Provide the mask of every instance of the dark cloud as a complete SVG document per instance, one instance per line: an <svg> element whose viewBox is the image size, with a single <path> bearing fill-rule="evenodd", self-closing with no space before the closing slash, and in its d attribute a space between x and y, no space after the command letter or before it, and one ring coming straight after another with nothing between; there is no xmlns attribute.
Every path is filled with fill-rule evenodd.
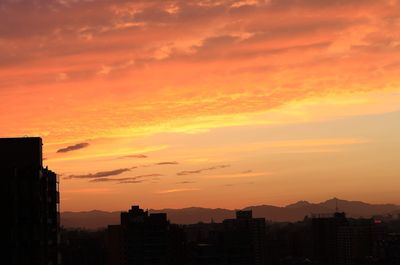
<svg viewBox="0 0 400 265"><path fill-rule="evenodd" d="M145 167L143 168L155 166L172 165L177 165L180 163L176 161L163 161L165 162L161 162L150 164L143 164L138 167Z"/></svg>
<svg viewBox="0 0 400 265"><path fill-rule="evenodd" d="M254 182L246 182L242 183L238 183L234 184L229 183L222 186L229 187L237 186L246 185L252 185L256 183Z"/></svg>
<svg viewBox="0 0 400 265"><path fill-rule="evenodd" d="M93 179L104 178L112 176L120 175L121 174L129 171L134 168L134 167L132 168L124 168L107 171L103 171L95 173L86 174L78 175L71 175L65 178L66 179Z"/></svg>
<svg viewBox="0 0 400 265"><path fill-rule="evenodd" d="M144 179L139 179L136 177L128 177L126 178L105 178L93 179L89 181L92 182L97 182L95 183L102 182L113 182L120 183L124 182L124 183L129 181L130 182L136 181L135 182L137 183L145 181Z"/></svg>
<svg viewBox="0 0 400 265"><path fill-rule="evenodd" d="M194 181L182 181L180 182L175 183L177 184L192 184L197 182Z"/></svg>
<svg viewBox="0 0 400 265"><path fill-rule="evenodd" d="M134 154L132 155L127 155L119 157L120 159L131 158L141 158L145 159L143 158L148 158L148 156L143 154Z"/></svg>
<svg viewBox="0 0 400 265"><path fill-rule="evenodd" d="M155 174L151 174L139 175L134 178L148 178L159 177L163 176L163 174L153 173Z"/></svg>
<svg viewBox="0 0 400 265"><path fill-rule="evenodd" d="M57 153L64 153L73 151L85 148L89 146L89 143L79 143L74 145L73 145L57 150Z"/></svg>
<svg viewBox="0 0 400 265"><path fill-rule="evenodd" d="M124 181L118 182L118 184L133 184L142 183L145 181L143 180L128 180Z"/></svg>
<svg viewBox="0 0 400 265"><path fill-rule="evenodd" d="M230 167L230 165L218 165L216 166L195 170L182 171L177 173L177 175L183 176L186 175L197 174L202 173L206 171L210 171Z"/></svg>
<svg viewBox="0 0 400 265"><path fill-rule="evenodd" d="M144 175L139 175L131 177L119 178L96 178L89 181L92 182L113 182L118 184L137 183L141 183L146 181L157 180L158 180L158 177L164 176L161 174L146 174Z"/></svg>
<svg viewBox="0 0 400 265"><path fill-rule="evenodd" d="M163 162L155 163L155 165L175 165L180 164L176 161L166 161L168 162Z"/></svg>

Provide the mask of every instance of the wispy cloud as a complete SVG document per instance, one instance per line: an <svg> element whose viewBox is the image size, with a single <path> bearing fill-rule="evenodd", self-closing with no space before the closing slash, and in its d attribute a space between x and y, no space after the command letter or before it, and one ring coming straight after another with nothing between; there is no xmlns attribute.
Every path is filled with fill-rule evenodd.
<svg viewBox="0 0 400 265"><path fill-rule="evenodd" d="M254 182L247 182L243 183L234 183L236 184L230 183L223 185L225 187L232 187L237 186L248 185L252 185L256 183Z"/></svg>
<svg viewBox="0 0 400 265"><path fill-rule="evenodd" d="M168 161L166 162L160 162L153 164L156 165L178 165L179 163L175 161Z"/></svg>
<svg viewBox="0 0 400 265"><path fill-rule="evenodd" d="M84 188L82 189L77 189L63 190L63 194L69 194L69 193L73 194L77 193L92 194L103 194L108 193L112 193L116 192L108 188ZM64 198L63 199L64 201Z"/></svg>
<svg viewBox="0 0 400 265"><path fill-rule="evenodd" d="M68 157L54 157L47 159L52 161L53 162L69 161L88 160L98 159L101 160L112 160L119 159L124 156L127 156L133 154L130 152L122 152L119 150L115 150L114 151L112 147L111 148L104 150L99 151L86 154L75 154L74 156ZM159 145L157 146L147 146L140 148L139 147L137 151L139 155L143 152L154 152L163 150L169 147L170 146L164 145ZM110 144L112 146L113 146L112 140ZM115 137L114 140L116 139Z"/></svg>
<svg viewBox="0 0 400 265"><path fill-rule="evenodd" d="M276 148L282 148L286 147L295 148L299 147L332 146L340 146L351 145L364 144L369 142L369 140L362 138L327 138L325 139L311 139L289 140L283 141L267 142L261 143L261 146L267 148L267 147Z"/></svg>
<svg viewBox="0 0 400 265"><path fill-rule="evenodd" d="M192 184L197 182L191 181L181 181L176 183L177 184Z"/></svg>
<svg viewBox="0 0 400 265"><path fill-rule="evenodd" d="M295 139L285 140L269 141L257 142L251 143L239 144L232 146L228 146L224 147L225 150L231 152L243 153L244 152L252 152L260 150L268 150L272 153L306 153L329 152L337 152L339 148L343 148L347 147L360 145L367 144L371 142L371 140L366 138L312 138L310 139ZM207 151L212 152L219 150L216 148L208 148Z"/></svg>
<svg viewBox="0 0 400 265"><path fill-rule="evenodd" d="M148 167L159 166L177 165L180 163L176 161L164 161L162 162L153 163L149 164L145 164L139 165L139 167L148 168Z"/></svg>
<svg viewBox="0 0 400 265"><path fill-rule="evenodd" d="M260 177L265 176L269 176L273 174L272 172L262 172L244 171L246 172L236 173L232 173L216 175L205 176L205 178L216 179L225 179L243 178Z"/></svg>
<svg viewBox="0 0 400 265"><path fill-rule="evenodd" d="M114 182L120 184L127 184L131 183L132 184L141 183L147 181L154 180L158 180L159 177L164 176L161 174L148 174L144 175L139 175L131 177L119 178L96 178L89 181L92 182L98 182L96 183L103 182Z"/></svg>
<svg viewBox="0 0 400 265"><path fill-rule="evenodd" d="M134 179L130 180L124 180L117 183L121 184L136 184L145 182L145 180L137 180Z"/></svg>
<svg viewBox="0 0 400 265"><path fill-rule="evenodd" d="M175 189L171 189L163 190L156 192L158 194L165 194L174 193L183 192L196 191L200 191L200 189L198 188L179 188Z"/></svg>
<svg viewBox="0 0 400 265"><path fill-rule="evenodd" d="M101 171L96 173L92 173L79 175L70 175L64 178L65 179L92 179L105 178L107 177L119 175L126 172L130 171L137 167L132 167L130 168L123 168L107 171Z"/></svg>
<svg viewBox="0 0 400 265"><path fill-rule="evenodd" d="M119 159L132 158L136 158L141 159L148 158L148 156L143 154L134 154L130 155L127 155L119 157Z"/></svg>
<svg viewBox="0 0 400 265"><path fill-rule="evenodd" d="M198 174L202 173L206 171L210 171L230 167L230 165L219 165L211 167L195 170L190 170L178 172L177 175L181 176L194 174Z"/></svg>
<svg viewBox="0 0 400 265"><path fill-rule="evenodd" d="M89 146L89 143L79 143L74 145L73 145L65 147L66 148L62 148L58 150L57 149L57 153L65 153L81 149L85 148Z"/></svg>

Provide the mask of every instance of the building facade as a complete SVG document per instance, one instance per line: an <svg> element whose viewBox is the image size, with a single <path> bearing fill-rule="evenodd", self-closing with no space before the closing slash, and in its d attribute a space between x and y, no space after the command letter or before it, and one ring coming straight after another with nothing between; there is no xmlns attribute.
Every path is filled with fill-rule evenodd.
<svg viewBox="0 0 400 265"><path fill-rule="evenodd" d="M253 218L252 211L236 211L236 219L227 219L223 221L222 244L224 264L237 265L263 265L266 261L265 253L266 241L266 223L265 218Z"/></svg>
<svg viewBox="0 0 400 265"><path fill-rule="evenodd" d="M59 196L57 175L47 168L43 168L42 145L42 138L0 138L0 172L3 182L3 192L5 207L5 212L3 216L6 225L4 242L6 246L4 264L17 265L55 265L60 264L60 257L58 249L59 239Z"/></svg>
<svg viewBox="0 0 400 265"><path fill-rule="evenodd" d="M110 265L175 265L186 264L185 238L183 230L179 226L170 224L167 219L167 215L163 213L150 214L137 206L133 206L128 212L121 212L121 225L108 226L107 236L108 256Z"/></svg>

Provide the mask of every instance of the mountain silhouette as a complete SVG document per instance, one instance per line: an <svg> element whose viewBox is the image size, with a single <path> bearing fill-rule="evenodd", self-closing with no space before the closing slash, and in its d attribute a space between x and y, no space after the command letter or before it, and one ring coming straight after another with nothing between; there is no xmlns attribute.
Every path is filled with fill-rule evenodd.
<svg viewBox="0 0 400 265"><path fill-rule="evenodd" d="M120 220L120 211L109 212L105 211L93 210L92 211L70 212L71 211L61 213L61 225L66 228L77 228L94 229L103 228L113 224L119 224Z"/></svg>
<svg viewBox="0 0 400 265"><path fill-rule="evenodd" d="M358 201L350 201L334 198L324 202L316 203L312 203L305 201L301 201L282 207L268 205L248 206L242 210L253 210L253 217L262 217L275 222L291 222L303 220L305 216L313 214L326 214L335 212L336 208L340 211L346 212L348 216L356 218L361 217L369 218L375 215L384 215L391 214L396 215L400 214L400 206L392 204L371 204ZM148 210L152 213L167 213L168 218L171 222L179 224L189 224L201 222L212 222L210 221L220 222L225 219L234 218L236 210L217 208L216 209L196 207L189 207L191 208ZM67 228L78 228L95 229L105 227L108 225L119 223L120 211L110 212L94 210L83 212L63 212L61 215L61 224Z"/></svg>

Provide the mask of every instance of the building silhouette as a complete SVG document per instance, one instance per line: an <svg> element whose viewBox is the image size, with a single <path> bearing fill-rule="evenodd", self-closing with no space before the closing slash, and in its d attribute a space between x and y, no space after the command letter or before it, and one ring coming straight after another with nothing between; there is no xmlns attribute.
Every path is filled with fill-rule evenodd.
<svg viewBox="0 0 400 265"><path fill-rule="evenodd" d="M165 213L150 214L137 206L133 206L128 212L121 212L121 224L109 226L107 230L107 240L109 263L111 265L174 265L187 264L185 258L185 238L183 230L179 226L170 224Z"/></svg>
<svg viewBox="0 0 400 265"><path fill-rule="evenodd" d="M60 232L61 238L60 247L60 251L62 254L62 265L107 265L107 255L105 237L106 239L106 233L105 229L93 230L88 230L80 228L68 229L62 228Z"/></svg>
<svg viewBox="0 0 400 265"><path fill-rule="evenodd" d="M216 223L213 222L209 223L200 223L188 225L184 227L185 232L188 246L188 250L190 259L190 264L201 265L218 265L222 264L223 260L222 251L222 223Z"/></svg>
<svg viewBox="0 0 400 265"><path fill-rule="evenodd" d="M151 214L134 205L131 210L121 214L121 225L109 226L107 230L107 244L109 264L175 264L198 265L251 265L255 264L266 265L399 265L400 233L400 221L392 220L387 224L374 219L352 218L347 218L344 213L324 214L307 217L302 221L290 223L266 222L264 218L253 218L251 211L236 211L236 218L226 219L220 223L201 223L185 225L170 225L165 214Z"/></svg>
<svg viewBox="0 0 400 265"><path fill-rule="evenodd" d="M236 211L236 218L230 219L226 219L221 223L214 223L206 224L202 223L185 226L185 232L187 236L190 256L192 264L199 265L262 265L266 264L266 222L264 218L252 218L252 211Z"/></svg>
<svg viewBox="0 0 400 265"><path fill-rule="evenodd" d="M376 248L376 253L378 257L380 262L379 265L400 265L400 233L398 232L396 233L387 233L384 238L383 240L380 240Z"/></svg>
<svg viewBox="0 0 400 265"><path fill-rule="evenodd" d="M0 173L3 183L3 193L5 205L5 212L2 217L5 222L4 241L5 245L4 264L17 265L53 265L60 264L60 257L58 249L59 239L59 199L58 182L56 174L48 169L43 167L42 146L42 138L0 138Z"/></svg>
<svg viewBox="0 0 400 265"><path fill-rule="evenodd" d="M236 219L227 219L223 221L223 237L222 247L224 255L224 264L241 265L261 265L265 264L266 230L266 223L265 218L252 218L252 211L236 211Z"/></svg>
<svg viewBox="0 0 400 265"><path fill-rule="evenodd" d="M321 215L312 217L312 232L313 254L313 259L323 264L330 265L334 265L339 264L339 259L343 262L349 254L349 246L350 242L349 235L349 224L345 214L336 212L333 216L325 216Z"/></svg>
<svg viewBox="0 0 400 265"><path fill-rule="evenodd" d="M374 219L347 219L345 213L336 213L332 216L317 216L312 219L313 253L314 260L322 264L331 265L344 265L367 264L373 264L374 260L376 245L383 238L384 232L381 225L375 222Z"/></svg>

